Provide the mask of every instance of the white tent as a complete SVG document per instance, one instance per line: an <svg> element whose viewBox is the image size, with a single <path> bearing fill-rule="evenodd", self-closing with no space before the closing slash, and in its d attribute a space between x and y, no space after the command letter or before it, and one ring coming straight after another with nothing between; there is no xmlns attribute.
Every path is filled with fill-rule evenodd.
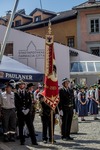
<svg viewBox="0 0 100 150"><path fill-rule="evenodd" d="M35 71L37 70L31 68L31 67L25 65L9 57L5 56L4 55L0 64L0 79L8 79L6 80L12 79L16 80L23 79L26 81L30 81L39 82L43 80L43 74L38 71Z"/></svg>

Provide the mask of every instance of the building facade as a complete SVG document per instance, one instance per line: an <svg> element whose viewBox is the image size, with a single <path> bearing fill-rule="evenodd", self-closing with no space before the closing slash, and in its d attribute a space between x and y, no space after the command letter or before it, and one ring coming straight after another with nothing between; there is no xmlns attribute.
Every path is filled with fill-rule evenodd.
<svg viewBox="0 0 100 150"><path fill-rule="evenodd" d="M47 35L48 28L48 24L50 20L52 24L52 34L54 34L56 42L61 43L70 47L79 49L80 50L99 56L100 56L100 1L98 0L88 0L86 2L74 7L72 10L65 11L56 13L51 11L46 10L37 8L32 11L29 15L26 15L24 8L16 12L12 26L14 28L25 32L31 34L45 38L46 33ZM0 24L7 25L9 20L10 14L12 12L8 11L6 15L6 17L1 17L0 20Z"/></svg>
<svg viewBox="0 0 100 150"><path fill-rule="evenodd" d="M54 34L56 42L61 43L68 46L76 48L77 46L77 31L76 33L77 25L77 12L76 10L72 10L56 13L45 10L42 10L37 8L30 14L33 18L33 22L30 24L22 26L16 27L15 25L15 28L31 34L32 34L45 38L46 32L47 34L49 20L51 21L52 25L52 34Z"/></svg>
<svg viewBox="0 0 100 150"><path fill-rule="evenodd" d="M74 9L78 11L77 20L77 48L84 51L88 52L95 55L100 56L100 1L92 0L90 0L80 5L73 8Z"/></svg>
<svg viewBox="0 0 100 150"><path fill-rule="evenodd" d="M99 79L100 81L100 57L75 49L69 47L55 42L54 44L55 58L56 58L57 72L59 85L61 85L62 81L62 79L66 77L70 78L75 81L76 84L85 83L88 85L90 85L96 83ZM44 73L44 69L45 51L45 39L39 37L20 31L13 29L11 29L8 40L8 44L9 50L12 49L10 50L12 51L8 51L9 54L5 53L7 56L11 56L14 59L26 65L39 71L40 72ZM0 25L0 43L2 43L6 28L5 26ZM16 65L14 69L16 70Z"/></svg>

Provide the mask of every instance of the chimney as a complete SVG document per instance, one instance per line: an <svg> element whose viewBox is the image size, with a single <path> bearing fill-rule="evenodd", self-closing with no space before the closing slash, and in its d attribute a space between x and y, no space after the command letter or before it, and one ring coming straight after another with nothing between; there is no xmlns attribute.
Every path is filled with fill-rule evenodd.
<svg viewBox="0 0 100 150"><path fill-rule="evenodd" d="M11 10L10 10L6 12L6 19L8 19L9 21L11 14Z"/></svg>
<svg viewBox="0 0 100 150"><path fill-rule="evenodd" d="M88 3L95 3L97 1L95 0L88 0Z"/></svg>

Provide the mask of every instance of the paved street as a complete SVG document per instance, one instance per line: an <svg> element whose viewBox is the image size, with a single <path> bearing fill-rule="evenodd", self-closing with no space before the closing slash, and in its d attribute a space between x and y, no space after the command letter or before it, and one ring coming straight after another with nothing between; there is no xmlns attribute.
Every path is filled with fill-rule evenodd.
<svg viewBox="0 0 100 150"><path fill-rule="evenodd" d="M0 145L0 150L40 150L38 149L45 150L61 150L59 149L66 150L100 150L100 120L99 120L95 121L94 122L93 117L86 117L86 121L85 122L81 122L79 117L79 130L78 134L73 134L70 136L74 137L74 141L62 141L60 138L60 134L59 129L60 129L58 125L56 126L55 137L57 143L52 145L53 144L43 144L41 140L42 135L41 132L41 122L40 118L38 114L36 114L35 125L36 133L38 133L37 139L39 144L38 146L32 146L31 143L30 138L27 138L26 140L26 144L25 146L21 146L19 143L19 140L16 140L16 142L3 143L1 140ZM99 114L99 119L100 119L100 115Z"/></svg>

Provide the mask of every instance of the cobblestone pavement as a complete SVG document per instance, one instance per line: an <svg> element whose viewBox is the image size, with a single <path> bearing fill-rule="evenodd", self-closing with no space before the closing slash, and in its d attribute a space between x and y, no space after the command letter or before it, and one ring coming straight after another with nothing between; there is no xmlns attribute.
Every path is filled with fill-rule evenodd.
<svg viewBox="0 0 100 150"><path fill-rule="evenodd" d="M32 146L31 143L30 138L27 138L26 141L26 145L22 146L20 145L19 140L16 140L16 142L3 143L1 140L0 145L0 150L40 150L38 149L45 150L78 150L100 150L100 120L95 120L94 122L93 117L90 116L85 118L86 120L85 122L81 122L79 117L79 132L76 134L71 134L72 137L74 137L74 141L62 141L61 138L60 133L60 129L58 125L56 126L55 133L56 144L52 144L48 143L49 144L43 144L41 140L42 139L41 128L41 120L38 114L36 114L35 125L35 129L37 134L38 133L37 139L39 144L38 146ZM100 119L100 115L97 117Z"/></svg>

